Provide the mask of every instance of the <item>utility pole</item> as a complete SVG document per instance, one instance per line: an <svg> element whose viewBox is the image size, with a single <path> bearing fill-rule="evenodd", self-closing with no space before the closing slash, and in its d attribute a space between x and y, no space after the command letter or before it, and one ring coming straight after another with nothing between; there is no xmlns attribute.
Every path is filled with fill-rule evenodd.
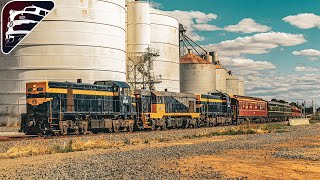
<svg viewBox="0 0 320 180"><path fill-rule="evenodd" d="M312 100L312 104L313 116L317 115L316 114L316 108L314 102L314 100Z"/></svg>
<svg viewBox="0 0 320 180"><path fill-rule="evenodd" d="M306 118L306 102L304 100L304 118Z"/></svg>

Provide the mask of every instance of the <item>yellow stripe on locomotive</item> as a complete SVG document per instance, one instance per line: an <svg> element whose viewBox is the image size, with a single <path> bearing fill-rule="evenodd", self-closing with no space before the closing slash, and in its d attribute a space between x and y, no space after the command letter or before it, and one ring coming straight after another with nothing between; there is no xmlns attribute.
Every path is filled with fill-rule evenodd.
<svg viewBox="0 0 320 180"><path fill-rule="evenodd" d="M47 81L43 81L45 82L35 82L27 83L26 87L27 91L26 94L36 94L45 93L62 94L66 94L68 93L68 89L66 88L53 88L49 87L49 82ZM73 94L78 95L85 95L104 96L118 96L119 94L115 92L100 91L94 90L81 90L73 89Z"/></svg>

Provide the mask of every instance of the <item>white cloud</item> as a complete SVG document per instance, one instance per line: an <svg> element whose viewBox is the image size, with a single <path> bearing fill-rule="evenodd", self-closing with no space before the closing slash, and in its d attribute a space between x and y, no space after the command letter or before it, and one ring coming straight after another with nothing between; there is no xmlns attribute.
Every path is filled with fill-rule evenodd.
<svg viewBox="0 0 320 180"><path fill-rule="evenodd" d="M152 9L153 8L157 9L162 8L162 4L158 3L159 2L150 1L150 5Z"/></svg>
<svg viewBox="0 0 320 180"><path fill-rule="evenodd" d="M270 62L264 61L255 61L251 59L241 58L221 58L221 63L224 65L233 72L236 72L234 73L242 76L252 74L261 74L262 71L271 70L276 68L276 66Z"/></svg>
<svg viewBox="0 0 320 180"><path fill-rule="evenodd" d="M182 24L187 27L187 34L192 40L197 41L201 41L205 40L205 37L198 34L196 31L215 31L219 30L223 31L236 32L248 33L259 32L266 32L271 30L271 28L267 26L256 23L253 19L249 18L246 18L242 20L236 25L231 25L224 28L221 28L213 24L210 22L218 18L218 15L211 13L207 14L199 11L183 11L179 10L169 11L165 11L154 9L152 10L155 11L159 11L174 17Z"/></svg>
<svg viewBox="0 0 320 180"><path fill-rule="evenodd" d="M214 25L208 24L195 24L194 26L197 30L202 31L213 31L220 30L222 29Z"/></svg>
<svg viewBox="0 0 320 180"><path fill-rule="evenodd" d="M211 31L217 30L221 29L217 27L208 23L211 21L217 19L218 15L211 13L207 14L199 11L182 11L178 10L172 11L165 11L157 10L153 9L153 11L159 11L174 17L182 24L187 27L187 34L192 40L197 41L201 41L205 40L205 37L200 35L196 33L196 30L203 31Z"/></svg>
<svg viewBox="0 0 320 180"><path fill-rule="evenodd" d="M319 102L320 100L320 93L319 95L320 87L320 74L306 74L300 75L294 74L282 75L278 73L273 75L267 74L262 74L257 76L253 79L249 77L246 77L246 91L247 95L257 97L261 97L267 100L271 100L273 98L279 99L283 99L287 101L297 101L301 102L305 100L309 100L313 99Z"/></svg>
<svg viewBox="0 0 320 180"><path fill-rule="evenodd" d="M304 14L299 14L285 17L283 20L284 21L288 23L301 29L305 29L316 28L316 27L320 28L320 16L316 15L312 13L302 13Z"/></svg>
<svg viewBox="0 0 320 180"><path fill-rule="evenodd" d="M236 75L244 76L245 80L246 93L250 96L259 97L269 100L273 98L282 99L289 101L296 101L304 99L306 96L306 88L308 91L308 95L310 92L310 97L317 98L320 100L320 96L312 90L309 90L314 86L314 82L319 84L318 90L320 90L320 79L317 79L320 75L314 75L310 76L306 75L282 75L278 72L275 71L276 67L273 63L266 61L257 61L243 57L248 54L262 54L270 52L271 50L279 47L282 48L288 46L294 46L307 42L302 34L294 34L275 32L269 32L267 33L261 33L250 36L237 38L233 40L224 41L217 44L205 46L210 51L218 51L220 55L220 61Z"/></svg>
<svg viewBox="0 0 320 180"><path fill-rule="evenodd" d="M320 52L319 50L311 49L304 49L306 50L297 51L293 51L292 54L298 56L303 56L308 57L308 60L312 61L319 60L320 56Z"/></svg>
<svg viewBox="0 0 320 180"><path fill-rule="evenodd" d="M320 70L319 68L310 68L303 66L297 66L296 68L295 66L295 71L298 72L316 72Z"/></svg>
<svg viewBox="0 0 320 180"><path fill-rule="evenodd" d="M267 26L256 23L253 19L249 18L246 18L242 20L236 25L231 25L224 28L222 28L212 24L212 21L218 18L218 15L211 13L205 13L198 11L183 11L179 10L169 11L164 11L156 9L152 9L152 11L164 13L176 18L177 20L187 28L187 34L192 40L197 41L201 41L205 40L205 37L199 34L197 31L214 31L221 30L219 31L240 32L245 33L262 32L266 32L271 30L271 28Z"/></svg>
<svg viewBox="0 0 320 180"><path fill-rule="evenodd" d="M224 28L226 31L233 32L249 33L260 32L267 32L271 30L272 28L267 26L256 23L253 19L249 18L246 18L242 20L237 24L235 25L231 25Z"/></svg>
<svg viewBox="0 0 320 180"><path fill-rule="evenodd" d="M302 44L306 42L306 40L302 34L294 34L275 32L269 32L267 33L261 33L253 35L254 36L241 37L231 40L223 41L217 44L213 44L205 46L208 51L218 51L222 56L235 57L239 57L245 54L262 54L270 52L272 49L283 46L292 46Z"/></svg>

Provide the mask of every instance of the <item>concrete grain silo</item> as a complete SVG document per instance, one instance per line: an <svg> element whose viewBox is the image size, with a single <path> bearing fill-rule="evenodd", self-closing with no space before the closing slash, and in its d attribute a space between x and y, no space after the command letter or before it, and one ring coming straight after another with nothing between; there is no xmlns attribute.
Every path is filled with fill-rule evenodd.
<svg viewBox="0 0 320 180"><path fill-rule="evenodd" d="M231 95L238 95L239 91L238 79L234 76L227 74L226 79L226 84L227 90L226 92Z"/></svg>
<svg viewBox="0 0 320 180"><path fill-rule="evenodd" d="M238 83L238 95L244 96L245 94L245 85L243 80L239 80Z"/></svg>
<svg viewBox="0 0 320 180"><path fill-rule="evenodd" d="M151 10L151 47L159 50L159 54L160 56L156 58L153 64L154 68L154 73L156 76L160 74L162 78L162 82L158 84L155 84L156 89L160 91L167 90L171 92L180 92L180 85L179 62L179 25L178 21L174 18L162 12L155 10Z"/></svg>
<svg viewBox="0 0 320 180"><path fill-rule="evenodd" d="M70 81L75 82L77 78L82 80L87 83L92 83L98 80L113 80L126 81L126 54L125 39L126 35L125 24L125 0L106 0L102 1L98 0L55 0L56 7L41 24L39 24L19 46L9 55L1 55L0 60L0 87L0 121L8 121L15 122L19 118L19 114L25 111L25 86L26 82L47 80L54 81Z"/></svg>
<svg viewBox="0 0 320 180"><path fill-rule="evenodd" d="M150 38L151 38L150 10L150 6L148 2L142 1L133 1L127 3L127 31L128 29L127 38L127 55L128 57L135 65L140 63L141 60L143 60L143 56L146 52L147 48L151 47L151 42Z"/></svg>
<svg viewBox="0 0 320 180"><path fill-rule="evenodd" d="M181 57L180 62L180 79L181 83L180 84L181 92L183 93L206 94L215 92L216 90L215 66L210 62L195 55L189 52L187 55Z"/></svg>
<svg viewBox="0 0 320 180"><path fill-rule="evenodd" d="M220 92L226 93L227 91L227 82L226 77L228 73L227 74L227 70L222 67L218 65L216 67L216 90Z"/></svg>

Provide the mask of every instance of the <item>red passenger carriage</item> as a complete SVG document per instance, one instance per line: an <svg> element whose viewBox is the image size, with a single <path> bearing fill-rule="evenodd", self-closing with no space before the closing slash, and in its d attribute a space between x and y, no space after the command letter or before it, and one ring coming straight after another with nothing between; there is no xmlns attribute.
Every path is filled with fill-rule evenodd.
<svg viewBox="0 0 320 180"><path fill-rule="evenodd" d="M267 119L268 115L268 102L260 98L249 97L245 96L234 96L232 102L235 117L238 121L245 120L258 120L263 121Z"/></svg>
<svg viewBox="0 0 320 180"><path fill-rule="evenodd" d="M294 118L300 118L302 115L302 110L299 108L295 106L291 106L292 116Z"/></svg>

